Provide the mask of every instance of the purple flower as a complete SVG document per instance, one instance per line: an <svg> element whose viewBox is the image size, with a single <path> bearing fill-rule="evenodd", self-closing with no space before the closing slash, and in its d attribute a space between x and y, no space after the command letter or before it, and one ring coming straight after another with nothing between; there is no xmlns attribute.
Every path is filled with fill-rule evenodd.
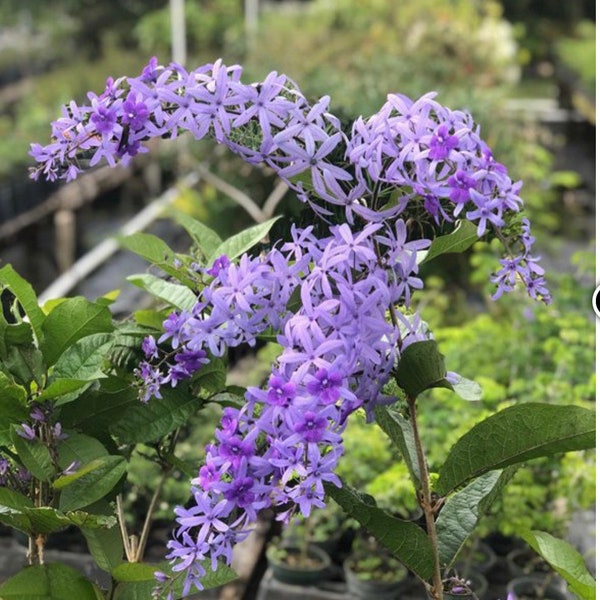
<svg viewBox="0 0 600 600"><path fill-rule="evenodd" d="M22 423L20 428L16 429L17 434L24 439L32 441L37 437L36 431L29 425L25 423Z"/></svg>
<svg viewBox="0 0 600 600"><path fill-rule="evenodd" d="M34 407L30 414L30 418L37 422L46 422L47 418L47 417L43 410L38 406Z"/></svg>
<svg viewBox="0 0 600 600"><path fill-rule="evenodd" d="M478 221L477 235L480 237L485 233L489 221L492 225L499 228L504 225L501 215L501 205L498 199L491 199L480 193L474 189L470 189L469 194L471 199L476 206L475 210L467 211L466 218L472 221Z"/></svg>
<svg viewBox="0 0 600 600"><path fill-rule="evenodd" d="M158 358L159 354L155 338L150 335L144 338L142 342L142 349L145 355L146 359Z"/></svg>
<svg viewBox="0 0 600 600"><path fill-rule="evenodd" d="M470 197L470 190L476 185L476 181L463 170L459 170L456 174L449 177L448 182L450 189L449 198L458 205L455 211L455 216L459 213L465 203L469 201Z"/></svg>
<svg viewBox="0 0 600 600"><path fill-rule="evenodd" d="M292 382L286 382L282 377L272 374L269 380L269 384L267 396L267 401L271 404L279 406L288 406L295 395L295 384Z"/></svg>
<svg viewBox="0 0 600 600"><path fill-rule="evenodd" d="M435 160L443 160L448 157L451 151L459 145L459 138L455 135L450 135L446 124L442 124L437 127L435 132L431 137L429 145L429 150L428 157Z"/></svg>
<svg viewBox="0 0 600 600"><path fill-rule="evenodd" d="M219 273L222 269L226 269L231 263L229 259L226 255L222 255L216 259L213 264L211 268L207 269L206 272L213 277L217 277Z"/></svg>
<svg viewBox="0 0 600 600"><path fill-rule="evenodd" d="M139 101L135 92L130 92L122 106L122 110L123 114L122 119L122 123L129 125L133 131L137 131L143 127L149 116L149 110L145 103Z"/></svg>
<svg viewBox="0 0 600 600"><path fill-rule="evenodd" d="M160 388L164 381L164 376L159 369L154 367L149 363L144 361L134 370L134 374L138 377L141 382L140 393L140 399L143 403L147 403L152 397L161 398Z"/></svg>
<svg viewBox="0 0 600 600"><path fill-rule="evenodd" d="M117 120L116 111L101 104L98 104L91 116L91 120L94 124L97 131L104 136L113 133Z"/></svg>
<svg viewBox="0 0 600 600"><path fill-rule="evenodd" d="M197 491L194 495L195 505L188 510L178 506L175 510L180 526L180 531L184 531L192 528L199 527L198 535L198 539L206 539L212 529L222 532L227 530L229 526L222 518L227 516L229 512L227 508L228 503L225 499L215 503L210 493Z"/></svg>
<svg viewBox="0 0 600 600"><path fill-rule="evenodd" d="M62 426L60 422L56 422L52 428L52 433L55 440L63 440L69 438L68 434L64 433L62 430Z"/></svg>
<svg viewBox="0 0 600 600"><path fill-rule="evenodd" d="M319 368L312 379L307 384L307 389L312 395L316 396L325 404L330 404L336 402L339 397L339 388L342 382L342 376L333 370L328 370L324 368Z"/></svg>
<svg viewBox="0 0 600 600"><path fill-rule="evenodd" d="M253 444L245 441L234 435L231 435L223 431L217 431L216 436L220 443L219 448L219 456L230 462L236 468L242 460L250 457L254 450Z"/></svg>
<svg viewBox="0 0 600 600"><path fill-rule="evenodd" d="M301 418L294 426L293 430L305 441L314 443L324 441L326 435L327 425L327 420L324 416L309 410L298 416Z"/></svg>
<svg viewBox="0 0 600 600"><path fill-rule="evenodd" d="M61 473L63 475L70 475L75 474L80 467L81 466L81 462L76 460L70 463Z"/></svg>

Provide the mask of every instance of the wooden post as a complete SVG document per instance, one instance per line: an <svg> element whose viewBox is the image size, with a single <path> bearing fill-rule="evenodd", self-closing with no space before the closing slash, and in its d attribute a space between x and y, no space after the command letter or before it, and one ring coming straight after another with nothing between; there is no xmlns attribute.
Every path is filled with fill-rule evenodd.
<svg viewBox="0 0 600 600"><path fill-rule="evenodd" d="M72 266L75 260L76 246L76 220L74 211L67 209L60 209L54 214L55 236L55 255L59 273L64 273Z"/></svg>

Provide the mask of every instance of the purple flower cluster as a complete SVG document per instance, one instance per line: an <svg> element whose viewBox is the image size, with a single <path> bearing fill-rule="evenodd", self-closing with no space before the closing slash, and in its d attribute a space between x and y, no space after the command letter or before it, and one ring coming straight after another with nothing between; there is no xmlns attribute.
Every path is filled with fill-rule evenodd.
<svg viewBox="0 0 600 600"><path fill-rule="evenodd" d="M354 235L347 224L331 227L329 237L317 239L310 229L292 231L292 241L270 252L265 259L242 258L239 266L232 264L211 267L216 276L191 314L170 316L165 335L179 349L199 351L205 348L219 356L227 345L253 341L253 337L268 326L278 329L282 351L264 388L249 387L243 409L226 408L213 443L206 448L206 461L192 485L192 506L176 509L178 528L169 548L175 571L185 571L185 594L194 586L201 590L205 568L201 561L210 557L216 569L218 558L230 563L233 546L247 535L262 508L277 506L283 520L299 511L307 517L314 507L324 507L324 482L340 485L334 470L343 451L342 435L348 415L362 406L369 416L377 404L388 401L381 391L398 359L402 346L429 337L399 312L395 316L405 324L401 331L392 326L387 316L399 304L407 303L412 288L420 288L415 257L422 244L406 243L404 223L389 232L384 224L372 224ZM294 314L285 309L294 288L299 287L302 307Z"/></svg>
<svg viewBox="0 0 600 600"><path fill-rule="evenodd" d="M44 444L48 450L53 463L57 465L58 455L58 446L59 442L68 438L67 434L63 431L61 423L52 420L52 410L49 405L33 404L28 422L23 422L16 430L17 435L28 442L38 441ZM0 487L6 487L26 494L31 480L31 473L24 467L15 463L13 459L0 455ZM75 460L59 474L71 474L79 467L79 463Z"/></svg>
<svg viewBox="0 0 600 600"><path fill-rule="evenodd" d="M73 179L82 171L85 158L92 166L103 160L113 165L146 150L142 143L154 137L175 137L186 130L199 139L210 135L250 163L266 163L305 201L319 214L327 217L334 205L343 207L349 224L395 219L416 201L439 223L463 217L476 223L479 237L491 229L497 233L521 209L520 184L511 180L502 164L496 162L469 114L440 106L431 92L414 102L399 94L390 95L380 111L368 119L357 118L349 138L341 131L339 120L328 112L328 96L311 105L289 78L272 72L261 83L243 84L241 66L226 67L221 61L188 71L176 63L164 68L153 58L138 78L109 79L102 95L89 94L90 105L79 106L72 102L63 109L63 116L52 124L52 143L46 146L32 143L31 154L40 165L32 170L32 177ZM518 274L531 292L546 287L541 273L527 269L528 261L523 262ZM390 191L396 191L390 203Z"/></svg>
<svg viewBox="0 0 600 600"><path fill-rule="evenodd" d="M531 235L529 220L524 218L522 222L521 247L521 253L500 260L502 268L492 275L491 281L497 285L497 290L492 297L495 301L505 292L513 291L517 284L517 278L524 282L529 296L534 299L541 298L545 303L550 303L551 297L544 278L545 271L538 263L540 259L531 255L531 250L536 238Z"/></svg>
<svg viewBox="0 0 600 600"><path fill-rule="evenodd" d="M312 228L291 230L291 241L275 247L263 256L244 255L234 264L224 255L202 271L209 279L192 311L170 314L159 339L147 338L142 346L147 359L137 368L142 402L161 395L161 388L192 376L207 362L239 344L251 344L266 330L274 331L282 349L265 387L247 389L244 408L225 410L213 444L207 446L206 461L192 483L192 504L176 510L178 527L168 547L174 570L184 572L186 595L193 586L201 590L206 558L216 570L219 559L230 563L233 546L247 535L261 508L277 506L282 519L323 506L325 482L340 484L334 470L343 450L342 435L348 415L361 407L370 418L376 405L388 401L382 391L406 346L431 336L417 314L409 314L412 291L423 287L417 263L431 241L411 237L404 217L417 205L438 225L464 218L476 223L478 237L492 230L510 253L492 280L499 286L495 297L513 289L520 278L532 297L550 301L542 270L530 252L533 241L527 220L516 238L507 233L521 210L520 183L513 182L482 140L470 115L440 106L431 93L414 102L401 95L390 95L380 111L368 119L357 118L348 136L328 109L328 96L311 105L288 77L271 72L262 83L242 84L242 68L217 62L189 72L179 65L159 66L154 58L139 77L110 80L101 96L90 94L90 106L69 105L53 127L53 141L49 146L32 145L31 155L40 163L31 176L73 179L82 169L82 160L115 164L143 151L142 142L154 137L174 137L186 131L199 139L209 135L251 163L266 163L324 220L343 207L346 223L330 226L327 235L317 238ZM300 308L291 310L293 293L299 295Z"/></svg>
<svg viewBox="0 0 600 600"><path fill-rule="evenodd" d="M9 458L0 455L0 488L4 487L23 494L27 494L31 480L31 473L26 469L23 466L17 465Z"/></svg>
<svg viewBox="0 0 600 600"><path fill-rule="evenodd" d="M503 214L519 212L523 203L519 195L520 183L515 183L509 178L505 167L494 159L488 147L481 139L471 116L461 111L453 111L434 101L435 93L429 93L415 102L399 94L390 95L380 111L365 121L361 118L355 122L352 137L348 145L348 158L357 167L356 176L371 193L375 186L388 185L405 191L397 204L386 211L380 211L377 205L366 215L370 221L400 215L415 198L428 200L423 204L438 223L440 219L451 221L465 213L465 218L478 224L478 235L482 236L491 227L501 228L505 223ZM447 204L452 214L443 211L442 204Z"/></svg>

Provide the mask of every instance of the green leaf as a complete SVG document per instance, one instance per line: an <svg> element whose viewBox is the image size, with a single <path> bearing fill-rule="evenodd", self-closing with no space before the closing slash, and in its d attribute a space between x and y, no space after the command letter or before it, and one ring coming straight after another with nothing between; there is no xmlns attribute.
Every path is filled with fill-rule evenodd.
<svg viewBox="0 0 600 600"><path fill-rule="evenodd" d="M31 345L12 345L7 350L7 356L2 367L11 374L19 383L23 384L26 388L30 388L32 382L35 382L38 387L42 387L43 380L46 370L42 354L39 349Z"/></svg>
<svg viewBox="0 0 600 600"><path fill-rule="evenodd" d="M103 596L98 587L90 581L78 570L60 563L51 563L43 565L27 566L0 586L0 597L5 600L102 600Z"/></svg>
<svg viewBox="0 0 600 600"><path fill-rule="evenodd" d="M159 311L154 309L144 309L133 312L133 317L136 323L162 333L163 329L163 323L167 316L167 312L171 311L168 309Z"/></svg>
<svg viewBox="0 0 600 600"><path fill-rule="evenodd" d="M433 241L426 256L422 262L425 263L442 254L463 252L472 246L478 240L477 227L469 221L463 220L459 220L453 232L447 235L437 237Z"/></svg>
<svg viewBox="0 0 600 600"><path fill-rule="evenodd" d="M152 234L142 232L138 232L127 236L118 237L120 245L145 259L151 263L162 267L164 265L173 265L175 254L173 250L160 238Z"/></svg>
<svg viewBox="0 0 600 600"><path fill-rule="evenodd" d="M109 333L100 333L87 336L79 340L65 350L54 366L53 377L57 379L74 379L84 381L92 381L106 376L102 369L108 353L114 342L114 335Z"/></svg>
<svg viewBox="0 0 600 600"><path fill-rule="evenodd" d="M373 535L399 560L410 570L424 579L429 579L433 572L434 562L433 549L425 531L413 522L401 520L390 515L376 506L372 498L366 498L355 490L345 485L341 489L326 482L326 491L344 510L347 514L355 519Z"/></svg>
<svg viewBox="0 0 600 600"><path fill-rule="evenodd" d="M158 569L172 578L169 590L173 592L175 598L181 598L184 578L181 573L173 573L170 569L168 562L155 565L147 565L139 562L136 566L129 564L120 566L113 570L112 574L115 579L119 580L117 576L129 579L127 580L121 579L115 589L114 600L147 600L152 597L152 593L157 584L154 574ZM219 564L217 571L212 571L210 559L200 562L206 572L202 580L203 587L207 590L222 586L236 579L237 575L232 569L223 564ZM160 600L165 600L167 590L159 596Z"/></svg>
<svg viewBox="0 0 600 600"><path fill-rule="evenodd" d="M139 274L127 277L128 281L139 288L143 289L157 298L166 302L177 309L188 311L192 310L198 300L197 296L187 287L183 285L170 282L150 274Z"/></svg>
<svg viewBox="0 0 600 600"><path fill-rule="evenodd" d="M229 238L220 244L212 253L207 262L211 266L216 259L222 255L226 255L231 260L236 258L254 246L264 238L265 238L272 226L280 217L276 217L267 221L251 227Z"/></svg>
<svg viewBox="0 0 600 600"><path fill-rule="evenodd" d="M2 316L1 321L5 325L4 332L4 341L6 346L15 345L25 345L33 343L33 335L31 325L27 322L8 324ZM6 357L6 349L1 354Z"/></svg>
<svg viewBox="0 0 600 600"><path fill-rule="evenodd" d="M504 486L508 483L515 469L511 468L505 472L501 470L491 471L474 480L464 488L447 499L436 520L436 524L441 563L445 566L451 565L467 540L474 530L479 520L487 511Z"/></svg>
<svg viewBox="0 0 600 600"><path fill-rule="evenodd" d="M102 530L115 529L118 521L114 515L96 514L77 510L79 511L68 511L65 515L72 524L80 528L85 528L91 530Z"/></svg>
<svg viewBox="0 0 600 600"><path fill-rule="evenodd" d="M102 528L113 527L116 523L115 516L94 515L80 511L64 513L48 506L36 508L31 505L31 501L27 497L13 498L7 497L6 494L0 493L0 522L19 530L28 535L48 534L62 530L71 525L90 528Z"/></svg>
<svg viewBox="0 0 600 600"><path fill-rule="evenodd" d="M520 533L524 540L568 583L570 590L583 600L596 600L596 581L587 569L584 559L579 552L568 543L545 532L539 531L529 531Z"/></svg>
<svg viewBox="0 0 600 600"><path fill-rule="evenodd" d="M210 363L204 364L194 379L194 387L202 389L207 395L215 394L225 389L226 385L227 370L224 360L215 357Z"/></svg>
<svg viewBox="0 0 600 600"><path fill-rule="evenodd" d="M378 425L383 430L393 443L400 451L405 462L408 468L411 479L416 488L420 488L420 472L412 428L408 420L404 418L401 414L387 407L382 406L375 409L375 417Z"/></svg>
<svg viewBox="0 0 600 600"><path fill-rule="evenodd" d="M7 526L22 532L28 536L31 530L30 521L21 509L15 509L4 506L0 503L0 523Z"/></svg>
<svg viewBox="0 0 600 600"><path fill-rule="evenodd" d="M75 472L67 475L63 475L57 478L53 483L53 487L58 490L60 490L76 482L85 476L96 471L104 466L105 462L101 456L100 458L94 459L78 467Z"/></svg>
<svg viewBox="0 0 600 600"><path fill-rule="evenodd" d="M60 468L64 469L76 460L82 467L95 459L103 457L109 454L103 444L93 437L79 433L72 433L65 439L61 441L58 447L58 463Z"/></svg>
<svg viewBox="0 0 600 600"><path fill-rule="evenodd" d="M180 386L176 388L166 388L162 390L163 398L153 398L146 404L139 402L126 408L120 419L111 428L112 433L123 443L136 443L153 441L168 434L187 421L191 415L195 413L202 404L202 400L195 397L185 390L185 386Z"/></svg>
<svg viewBox="0 0 600 600"><path fill-rule="evenodd" d="M483 393L481 386L476 382L465 378L461 376L458 376L458 381L451 384L451 387L456 394L463 399L469 401L480 401Z"/></svg>
<svg viewBox="0 0 600 600"><path fill-rule="evenodd" d="M201 222L195 219L183 212L172 208L169 212L180 225L184 227L193 240L195 245L202 253L205 258L213 256L216 250L222 243L222 241L218 234Z"/></svg>
<svg viewBox="0 0 600 600"><path fill-rule="evenodd" d="M59 504L59 509L65 512L85 507L107 495L117 484L126 471L127 464L123 457L110 455L96 459L81 469L86 471L82 476L76 477L77 473L71 476L65 476L75 478L66 484L61 477L61 485L66 485L61 494ZM95 468L90 470L90 464Z"/></svg>
<svg viewBox="0 0 600 600"><path fill-rule="evenodd" d="M231 390L231 386L227 386L226 391L213 394L208 400L217 404L223 407L229 406L240 410L246 403L244 396L245 390L239 390L235 389Z"/></svg>
<svg viewBox="0 0 600 600"><path fill-rule="evenodd" d="M29 523L27 533L32 535L41 534L45 535L62 530L71 524L70 519L60 511L46 506L37 508L26 508L21 511Z"/></svg>
<svg viewBox="0 0 600 600"><path fill-rule="evenodd" d="M0 371L0 445L8 445L11 443L10 430L11 425L15 424L19 424L25 421L29 418L29 411L26 404L27 393L23 387L14 383L8 376Z"/></svg>
<svg viewBox="0 0 600 600"><path fill-rule="evenodd" d="M33 502L27 497L17 492L0 486L0 522L8 526L19 530L27 534L30 529L30 521L22 512L28 508L33 508Z"/></svg>
<svg viewBox="0 0 600 600"><path fill-rule="evenodd" d="M111 528L105 529L81 527L81 530L86 540L89 551L98 566L103 570L109 572L122 562L124 552L121 534L118 527L115 526Z"/></svg>
<svg viewBox="0 0 600 600"><path fill-rule="evenodd" d="M425 390L434 387L442 387L452 389L446 378L446 371L443 355L438 351L437 343L433 340L412 343L402 353L395 375L396 381L401 389L406 393L408 397L414 399Z"/></svg>
<svg viewBox="0 0 600 600"><path fill-rule="evenodd" d="M141 563L134 563L124 562L112 569L111 574L116 581L123 582L130 582L154 580L154 574L157 569L156 565Z"/></svg>
<svg viewBox="0 0 600 600"><path fill-rule="evenodd" d="M58 398L68 395L68 401L76 400L77 394L74 395L73 392L79 391L83 392L85 390L81 389L90 385L90 381L82 381L82 380L66 378L67 379L54 379L43 391L37 398L38 401L45 401ZM67 402L56 401L55 405L59 405Z"/></svg>
<svg viewBox="0 0 600 600"><path fill-rule="evenodd" d="M61 422L66 430L75 428L91 436L102 440L106 443L110 428L117 424L129 408L140 404L136 390L128 381L115 377L109 377L100 381L100 389L89 390L75 402L65 405L61 407Z"/></svg>
<svg viewBox="0 0 600 600"><path fill-rule="evenodd" d="M67 299L56 307L47 317L43 327L45 338L41 349L48 366L54 365L62 354L77 341L87 336L100 333L111 332L114 328L109 308L102 304L91 302L81 296Z"/></svg>
<svg viewBox="0 0 600 600"><path fill-rule="evenodd" d="M28 508L33 508L34 506L33 501L29 498L17 492L4 487L0 487L0 507L5 507L17 509Z"/></svg>
<svg viewBox="0 0 600 600"><path fill-rule="evenodd" d="M27 440L18 435L16 425L11 425L10 437L19 458L23 465L33 476L42 481L48 481L53 477L55 470L49 450L39 439Z"/></svg>
<svg viewBox="0 0 600 600"><path fill-rule="evenodd" d="M0 271L0 286L7 288L13 293L21 305L30 322L37 342L40 344L43 339L42 326L46 317L39 306L37 297L30 283L23 278L15 271L11 265L5 265Z"/></svg>
<svg viewBox="0 0 600 600"><path fill-rule="evenodd" d="M584 408L576 406L561 406L538 403L524 403L509 407L483 420L462 436L452 448L445 462L440 469L436 489L440 495L445 495L484 473L543 456L595 447L595 413Z"/></svg>

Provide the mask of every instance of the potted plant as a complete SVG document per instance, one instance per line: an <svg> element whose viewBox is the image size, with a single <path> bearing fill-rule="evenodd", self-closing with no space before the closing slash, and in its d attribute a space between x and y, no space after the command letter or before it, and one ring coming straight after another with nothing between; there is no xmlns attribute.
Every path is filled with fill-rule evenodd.
<svg viewBox="0 0 600 600"><path fill-rule="evenodd" d="M322 580L331 564L331 559L326 551L312 544L306 543L293 545L292 543L279 540L267 547L266 555L268 563L274 578L283 583L305 586L315 585Z"/></svg>
<svg viewBox="0 0 600 600"><path fill-rule="evenodd" d="M475 572L479 573L485 576L497 564L497 557L493 549L482 540L478 539L463 552L456 563L456 571L464 577L468 577Z"/></svg>
<svg viewBox="0 0 600 600"><path fill-rule="evenodd" d="M487 581L483 575L477 571L473 571L467 578L463 578L456 576L450 577L444 580L443 595L444 600L468 600L472 599L476 600L483 597L488 587Z"/></svg>
<svg viewBox="0 0 600 600"><path fill-rule="evenodd" d="M538 574L536 575L526 575L512 580L507 586L508 600L567 600L567 595L555 584L556 580L551 576L543 576Z"/></svg>
<svg viewBox="0 0 600 600"><path fill-rule="evenodd" d="M344 561L343 568L349 593L363 600L392 600L399 597L406 584L406 579L408 574L407 569L384 548L378 544L375 538L362 531L355 538L350 556Z"/></svg>
<svg viewBox="0 0 600 600"><path fill-rule="evenodd" d="M331 502L321 509L313 511L309 517L305 518L301 515L296 516L284 528L281 535L282 542L294 546L304 545L307 541L310 545L316 546L327 552L332 559L334 559L344 533L347 528L345 523L348 521L339 505Z"/></svg>

